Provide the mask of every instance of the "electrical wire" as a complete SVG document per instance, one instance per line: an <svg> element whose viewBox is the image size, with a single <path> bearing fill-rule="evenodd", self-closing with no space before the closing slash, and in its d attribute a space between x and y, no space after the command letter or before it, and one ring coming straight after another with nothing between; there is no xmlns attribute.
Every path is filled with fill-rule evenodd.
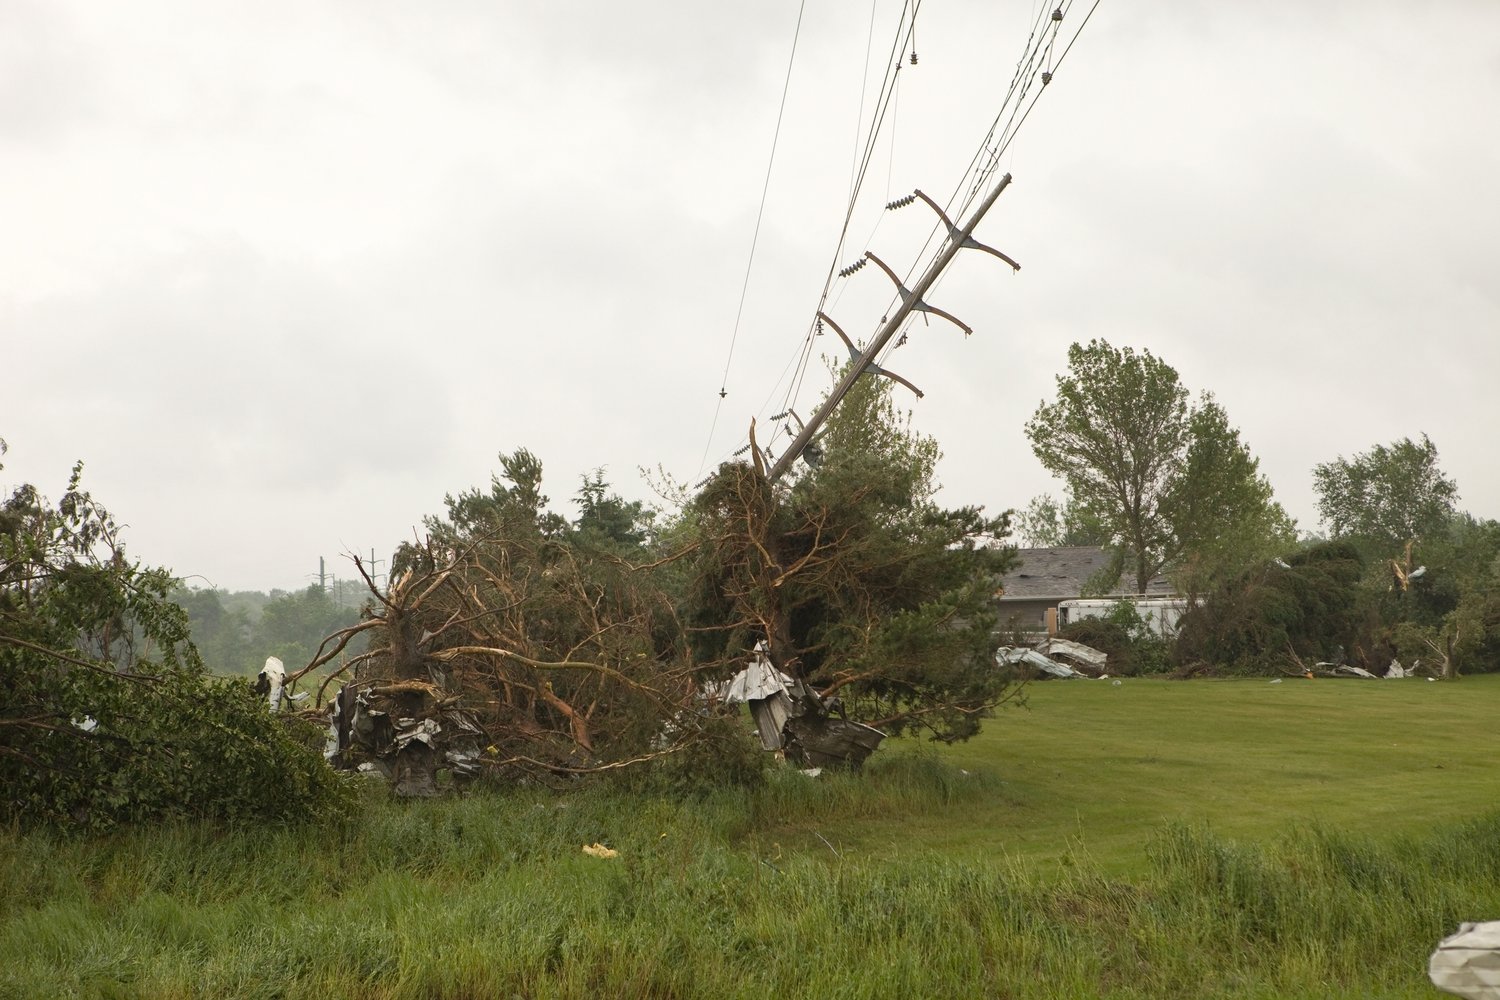
<svg viewBox="0 0 1500 1000"><path fill-rule="evenodd" d="M1072 24L1069 15L1075 0L1065 0L1061 5L1034 4L1027 41L997 113L943 208L959 227L974 202L986 191L1000 163L1044 91L1099 6L1100 0L1095 0L1054 59L1062 23ZM845 251L850 224L888 112L894 117L903 54L908 47L914 50L915 19L922 0L908 0L903 9L862 155L852 183L841 230L818 303L818 311L826 307L835 274ZM789 411L800 396L817 329L816 319L811 321L798 349L774 384L782 385L789 370L795 369L779 409ZM919 269L930 267L944 248L948 233L938 219L901 283L908 288ZM918 317L913 313L899 334L886 344L877 362L907 342L907 334ZM868 247L880 227L881 213L864 246ZM896 306L900 294L893 290L886 313ZM759 412L763 412L777 392L774 386ZM890 154L894 159L895 145L893 123ZM864 80L868 80L868 40ZM932 286L936 288L946 275L940 275ZM861 116L866 92L861 92ZM1040 76L1043 86L1035 87Z"/></svg>
<svg viewBox="0 0 1500 1000"><path fill-rule="evenodd" d="M904 54L910 44L922 0L910 0L904 5L888 58L877 106L867 137L854 184L847 203L838 241L831 259L815 313L826 305L833 279L846 245L849 227L887 115L891 109ZM797 373L783 401L782 410L790 408L793 399L799 395L812 350L816 329L816 319L810 319L801 346Z"/></svg>
<svg viewBox="0 0 1500 1000"><path fill-rule="evenodd" d="M761 225L763 217L779 139L806 4L806 0L800 4L777 117L771 148L740 296L716 406L698 473L702 472L727 392L727 382L749 285Z"/></svg>

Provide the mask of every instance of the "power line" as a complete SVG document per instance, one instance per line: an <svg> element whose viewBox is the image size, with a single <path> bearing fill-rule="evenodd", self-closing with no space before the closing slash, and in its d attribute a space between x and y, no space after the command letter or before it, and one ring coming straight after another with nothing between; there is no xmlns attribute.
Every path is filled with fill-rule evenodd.
<svg viewBox="0 0 1500 1000"><path fill-rule="evenodd" d="M719 400L716 405L699 471L703 468L727 391L727 381L737 341L737 337L752 271L759 233L766 203L794 63L806 1L802 0L797 18L791 52L789 58L767 167L749 254L719 393Z"/></svg>
<svg viewBox="0 0 1500 1000"><path fill-rule="evenodd" d="M1065 0L1058 4L1034 5L1027 40L999 110L944 206L947 213L961 218L985 189L1045 89L1097 9L1101 0L1095 0L1053 60L1064 23L1071 27L1070 13L1075 0ZM903 8L866 141L854 177L838 241L814 315L825 307L845 248L854 211L888 112L894 115L903 55L909 46L915 55L914 28L921 0L908 1ZM782 412L793 407L801 392L817 330L816 320L810 320L805 334L787 369L796 366L781 405ZM901 284L908 285L918 270L931 265L945 250L948 234L939 219L933 227ZM905 342L913 317L905 321L900 337L885 340L878 353L882 359ZM881 212L865 244L868 248L885 214ZM868 43L862 87L868 86ZM886 313L895 309L899 295L893 292ZM895 137L891 136L891 155L894 159ZM942 238L934 249L933 242L941 233ZM939 273L933 287L946 276ZM776 385L787 377L785 368ZM766 403L777 393L774 386ZM862 88L861 106L863 110L865 92Z"/></svg>

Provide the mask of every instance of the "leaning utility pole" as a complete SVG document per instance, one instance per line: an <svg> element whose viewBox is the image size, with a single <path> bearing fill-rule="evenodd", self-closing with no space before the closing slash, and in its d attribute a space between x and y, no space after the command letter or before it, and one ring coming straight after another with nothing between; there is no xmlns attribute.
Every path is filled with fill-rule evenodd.
<svg viewBox="0 0 1500 1000"><path fill-rule="evenodd" d="M816 433L862 374L871 367L879 353L892 338L913 311L939 312L926 304L923 297L961 249L970 248L986 250L1017 266L1002 254L973 240L972 232L1011 181L1011 175L1006 173L961 229L952 224L938 206L924 195L923 200L936 210L950 231L947 243L912 289L907 290L882 262L867 252L866 259L873 259L896 281L901 304L883 325L861 357L855 360L825 401L811 416L767 473L772 483L784 475L813 439Z"/></svg>

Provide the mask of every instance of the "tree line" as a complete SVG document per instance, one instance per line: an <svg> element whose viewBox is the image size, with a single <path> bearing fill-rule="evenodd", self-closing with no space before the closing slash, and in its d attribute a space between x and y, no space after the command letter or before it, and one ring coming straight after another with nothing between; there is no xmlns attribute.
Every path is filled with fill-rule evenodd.
<svg viewBox="0 0 1500 1000"><path fill-rule="evenodd" d="M1062 483L1062 497L1035 497L1019 519L1021 536L1035 545L1096 545L1112 553L1113 561L1090 586L1096 592L1113 591L1124 581L1140 594L1161 574L1193 603L1172 656L1154 659L1185 667L1272 670L1335 657L1380 673L1393 661L1426 662L1443 675L1500 668L1500 523L1457 510L1458 484L1440 469L1438 448L1424 433L1318 464L1312 472L1324 534L1297 532L1248 447L1210 392L1193 399L1171 365L1149 353L1096 341L1072 346L1053 401L1043 401L1025 428L1037 458Z"/></svg>
<svg viewBox="0 0 1500 1000"><path fill-rule="evenodd" d="M633 774L674 787L756 779L765 760L740 718L716 708L713 694L760 648L794 694L789 711L820 727L855 722L948 742L970 738L1016 690L996 664L998 582L1014 562L1010 514L939 503L938 448L894 403L891 383L862 378L791 476L771 481L761 450L719 466L697 490L674 487L660 510L620 498L600 470L581 476L572 521L550 510L539 458L524 448L502 453L488 484L445 495L422 540L399 547L383 586L365 576L366 602L356 611L317 587L265 599L187 588L169 572L130 558L108 513L82 486L81 466L56 504L22 485L0 507L0 819L106 825L165 816L298 816L342 800L312 730L271 718L244 680L215 680L213 673L251 674L272 654L307 681L354 684L365 706L383 706L351 729L386 740L371 751L398 784L429 790L440 769L502 783L571 782L584 775ZM1500 647L1500 525L1457 511L1457 489L1425 435L1328 461L1314 471L1327 538L1299 537L1248 446L1212 394L1193 397L1164 360L1097 341L1072 347L1053 402L1043 401L1025 428L1038 459L1062 480L1062 498L1038 497L1020 517L1021 535L1032 542L1100 545L1114 556L1110 571L1141 588L1158 573L1201 600L1163 660L1183 670L1280 670L1336 655L1378 669L1387 657L1436 663L1444 676L1494 667Z"/></svg>
<svg viewBox="0 0 1500 1000"><path fill-rule="evenodd" d="M490 484L449 494L425 523L426 537L393 553L388 583L368 586L368 602L350 621L317 588L268 600L256 620L215 591L184 591L170 573L128 559L107 515L82 489L79 469L66 497L54 506L28 487L11 496L0 540L0 634L35 637L0 644L0 665L11 695L0 708L0 766L6 792L0 819L110 824L173 815L272 815L326 798L328 776L311 733L279 729L243 681L214 681L204 664L245 672L269 655L281 655L295 675L351 681L379 710L359 732L384 731L393 782L421 790L438 769L528 784L637 771L670 787L757 780L765 761L742 720L706 694L738 672L758 645L797 693L797 713L837 727L847 718L946 741L969 738L1014 689L993 664L993 587L1011 560L1007 517L936 503L938 444L914 431L883 383L863 379L821 436L818 461L773 484L760 460L726 463L672 509L656 511L617 496L600 471L583 477L572 522L549 510L539 459L524 448L502 453ZM250 789L222 768L237 762L260 774L256 746L275 747L276 781ZM131 780L100 781L99 769L111 767Z"/></svg>
<svg viewBox="0 0 1500 1000"><path fill-rule="evenodd" d="M209 670L219 674L251 676L259 673L267 657L275 656L290 666L308 663L325 636L358 621L360 607L369 596L362 587L335 588L314 584L301 591L237 592L215 589L176 587L169 597L188 614L193 641Z"/></svg>

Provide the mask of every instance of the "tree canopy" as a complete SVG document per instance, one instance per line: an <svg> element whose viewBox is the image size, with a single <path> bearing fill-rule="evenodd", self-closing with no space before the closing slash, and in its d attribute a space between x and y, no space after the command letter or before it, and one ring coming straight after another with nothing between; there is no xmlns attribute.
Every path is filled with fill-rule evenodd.
<svg viewBox="0 0 1500 1000"><path fill-rule="evenodd" d="M1068 351L1068 371L1056 377L1057 398L1040 404L1025 429L1041 464L1065 483L1075 524L1097 526L1131 572L1137 592L1144 592L1151 578L1168 569L1182 573L1184 590L1197 590L1242 564L1245 555L1292 543L1295 525L1273 498L1271 487L1221 406L1206 392L1195 405L1173 368L1147 351L1116 348L1097 338L1085 346L1074 343Z"/></svg>
<svg viewBox="0 0 1500 1000"><path fill-rule="evenodd" d="M1032 547L1090 546L1099 547L1109 545L1112 540L1110 533L1097 519L1082 509L1066 495L1060 500L1048 494L1042 494L1032 500L1018 518L1017 531L1019 538Z"/></svg>
<svg viewBox="0 0 1500 1000"><path fill-rule="evenodd" d="M1320 516L1336 537L1350 536L1380 543L1391 549L1398 549L1407 542L1440 532L1455 510L1458 493L1456 483L1438 468L1438 449L1424 433L1418 443L1406 437L1389 445L1378 445L1349 459L1341 457L1313 468Z"/></svg>

